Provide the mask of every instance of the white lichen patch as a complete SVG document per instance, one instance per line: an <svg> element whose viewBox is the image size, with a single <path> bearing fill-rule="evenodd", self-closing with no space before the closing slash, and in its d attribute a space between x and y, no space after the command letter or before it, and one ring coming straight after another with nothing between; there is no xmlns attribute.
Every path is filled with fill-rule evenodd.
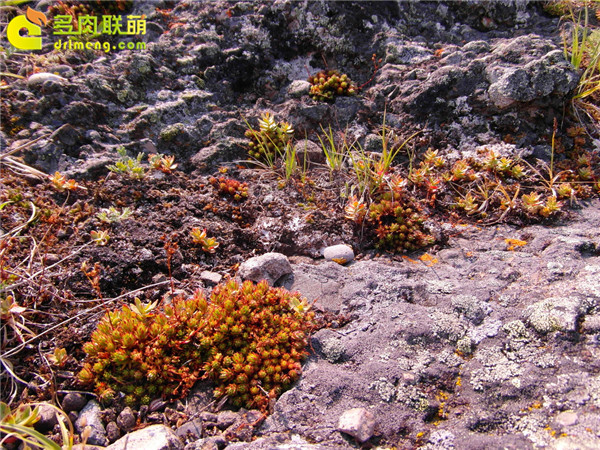
<svg viewBox="0 0 600 450"><path fill-rule="evenodd" d="M524 313L524 317L535 330L542 334L558 331L576 331L577 323L577 319L581 303L579 299L574 297L553 297L537 302L526 309Z"/></svg>
<svg viewBox="0 0 600 450"><path fill-rule="evenodd" d="M509 382L514 385L514 379L522 375L524 369L517 362L509 360L499 347L485 348L475 353L475 359L479 361L483 367L472 372L471 380L471 384L474 390L479 391L483 391L487 388L495 385Z"/></svg>
<svg viewBox="0 0 600 450"><path fill-rule="evenodd" d="M369 385L369 389L375 390L379 395L384 402L391 402L395 397L396 392L396 388L393 383L386 379L382 377L375 381Z"/></svg>

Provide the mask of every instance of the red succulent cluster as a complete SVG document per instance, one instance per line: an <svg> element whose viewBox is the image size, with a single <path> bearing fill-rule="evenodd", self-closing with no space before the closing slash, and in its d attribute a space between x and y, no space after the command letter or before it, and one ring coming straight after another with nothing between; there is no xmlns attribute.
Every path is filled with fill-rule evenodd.
<svg viewBox="0 0 600 450"><path fill-rule="evenodd" d="M222 176L217 179L216 177L211 177L209 180L210 184L217 189L221 193L233 197L236 201L240 201L248 197L248 190L247 183L227 178Z"/></svg>
<svg viewBox="0 0 600 450"><path fill-rule="evenodd" d="M306 300L281 288L271 288L265 281L255 285L249 281L239 285L235 280L215 287L208 302L200 291L188 300L178 296L155 313L153 305L143 305L138 300L134 306L107 313L100 322L89 343L84 346L88 358L78 378L86 384L93 384L100 398L109 402L117 395L124 395L126 404L149 403L153 398L179 397L185 395L199 378L206 378L215 382L215 397L227 395L234 405L266 410L270 399L284 391L300 376L302 359L306 356L307 335L313 324L314 313L307 311Z"/></svg>

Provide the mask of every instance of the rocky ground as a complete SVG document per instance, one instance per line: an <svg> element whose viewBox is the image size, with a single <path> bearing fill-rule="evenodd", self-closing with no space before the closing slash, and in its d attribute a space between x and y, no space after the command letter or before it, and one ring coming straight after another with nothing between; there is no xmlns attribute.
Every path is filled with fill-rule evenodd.
<svg viewBox="0 0 600 450"><path fill-rule="evenodd" d="M145 42L146 51L62 51L52 47L57 38L45 33L43 50L29 54L6 51L2 57L2 168L0 270L2 309L2 401L13 404L52 401L69 414L78 436L88 427L88 444L118 448L432 448L523 448L590 449L600 447L600 264L599 141L597 92L586 106L572 101L582 74L564 59L561 33L566 23L542 2L228 2L142 1L122 6L131 14L146 14L147 34L100 40ZM187 295L233 277L261 280L302 293L318 316L301 378L265 411L236 410L226 403L214 403L209 382L200 382L186 398L129 408L120 401L104 405L76 379L86 356L82 348L105 311L134 300L155 301L175 290ZM319 140L330 127L339 143L344 139L374 156L386 151L382 131L397 145L407 140L384 180L411 179L402 197L426 220L423 231L435 241L414 253L393 253L381 246L369 220L351 220L348 207L361 187L349 155L336 171L328 166ZM249 161L247 132L266 112L293 127L298 166L287 174L279 161L271 170ZM356 82L357 94L323 102L310 99L308 77L324 69L337 69ZM468 160L474 171L468 186L453 171L438 187L415 180L414 170L430 148L454 171L457 161ZM142 153L144 176L136 179L108 168L119 160L120 146L133 158ZM522 163L526 177L507 177L486 167L493 155ZM58 438L55 413L44 407L36 429ZM173 155L176 169L150 169L148 154ZM212 251L203 251L190 234L197 227L219 243ZM560 197L559 211L547 211L549 196L568 181L574 189ZM2 27L25 7L3 6ZM49 12L54 3L45 0L29 2L35 10ZM539 205L528 206L522 195L540 195ZM238 198L222 190L221 182L236 186ZM590 23L597 27L597 12L591 8ZM467 206L470 193L477 205Z"/></svg>

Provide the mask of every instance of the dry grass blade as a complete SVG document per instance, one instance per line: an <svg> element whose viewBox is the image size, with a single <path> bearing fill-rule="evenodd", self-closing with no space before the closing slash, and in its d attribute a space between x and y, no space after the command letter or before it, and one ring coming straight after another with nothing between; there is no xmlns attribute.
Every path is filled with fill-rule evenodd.
<svg viewBox="0 0 600 450"><path fill-rule="evenodd" d="M0 355L0 359L7 358L14 355L27 345L30 344L42 336L47 334L56 329L62 327L71 322L95 311L99 309L104 308L111 303L130 296L142 291L167 284L171 281L167 280L141 287L116 297L104 300L99 304L73 316L49 328L27 340L15 347L7 351Z"/></svg>

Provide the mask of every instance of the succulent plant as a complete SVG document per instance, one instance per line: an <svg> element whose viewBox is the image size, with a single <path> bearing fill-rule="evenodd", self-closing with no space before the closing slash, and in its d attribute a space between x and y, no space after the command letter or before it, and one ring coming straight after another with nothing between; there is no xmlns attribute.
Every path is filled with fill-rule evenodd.
<svg viewBox="0 0 600 450"><path fill-rule="evenodd" d="M292 139L294 131L290 124L286 122L277 123L271 113L265 112L259 121L259 129L257 130L249 126L244 135L252 141L249 144L249 155L258 160L272 163L278 156L282 154L286 146Z"/></svg>
<svg viewBox="0 0 600 450"><path fill-rule="evenodd" d="M270 397L275 397L288 388L300 376L302 359L306 356L307 335L312 325L313 313L307 310L306 302L301 300L298 294L292 294L281 288L270 288L265 280L256 285L249 281L244 282L241 286L234 281L216 287L211 296L211 302L206 317L207 325L203 332L201 347L209 356L204 366L205 377L216 382L215 397L227 395L234 405L266 410Z"/></svg>
<svg viewBox="0 0 600 450"><path fill-rule="evenodd" d="M170 305L166 305L158 312L149 311L137 304L134 309L126 305L119 310L107 313L101 320L88 343L83 346L89 358L78 376L83 383L93 383L100 400L111 401L117 392L122 392L125 396L125 403L133 405L161 396L184 395L200 377L200 363L201 355L191 338L197 331L208 305L206 300L202 294L198 293L189 299L175 297Z"/></svg>
<svg viewBox="0 0 600 450"><path fill-rule="evenodd" d="M208 182L214 187L221 193L228 196L233 197L235 201L240 201L248 197L248 188L247 183L231 179L222 176L217 179L216 177L211 177Z"/></svg>
<svg viewBox="0 0 600 450"><path fill-rule="evenodd" d="M308 80L311 84L310 95L314 100L321 101L332 101L337 96L350 96L355 94L359 90L346 74L341 74L335 70L328 70L326 71L322 71L313 76L310 76Z"/></svg>
<svg viewBox="0 0 600 450"><path fill-rule="evenodd" d="M425 218L416 204L399 190L391 190L383 193L378 200L369 206L368 220L374 227L374 231L378 239L376 244L377 248L400 253L415 250L434 243L434 238L425 232L423 225Z"/></svg>
<svg viewBox="0 0 600 450"><path fill-rule="evenodd" d="M146 307L138 300L133 307L125 306L104 316L84 349L89 356L78 376L81 382L94 385L100 399L107 402L120 395L126 404L147 403L159 396L166 398L185 395L200 377L215 381L214 397L227 395L234 405L267 410L270 400L285 390L300 376L302 359L306 356L307 335L313 324L314 313L310 311L305 300L281 288L271 288L265 281L256 285L248 281L240 285L235 280L215 287L208 302L200 292L187 299L178 296L162 308Z"/></svg>
<svg viewBox="0 0 600 450"><path fill-rule="evenodd" d="M158 153L156 154L149 154L148 159L150 165L153 169L158 170L164 173L168 174L172 173L179 165L174 163L176 157L172 155L169 156Z"/></svg>
<svg viewBox="0 0 600 450"><path fill-rule="evenodd" d="M219 246L218 241L214 238L208 237L205 229L201 230L199 227L195 227L191 230L190 234L195 245L196 244L201 245L202 249L205 253L214 253Z"/></svg>

